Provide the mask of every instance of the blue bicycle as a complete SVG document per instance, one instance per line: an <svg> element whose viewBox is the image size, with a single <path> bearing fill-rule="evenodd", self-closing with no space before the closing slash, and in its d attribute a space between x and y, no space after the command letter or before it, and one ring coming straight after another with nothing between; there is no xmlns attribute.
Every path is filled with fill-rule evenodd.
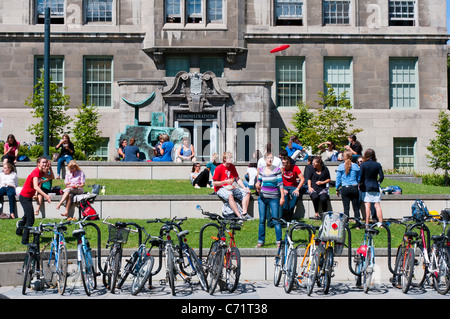
<svg viewBox="0 0 450 319"><path fill-rule="evenodd" d="M42 264L41 268L44 275L45 283L50 286L57 286L59 294L63 295L65 291L67 283L67 273L68 261L66 244L65 240L65 236L67 229L66 225L70 224L72 222L69 221L65 222L42 225L45 227L53 227L53 240L46 244L42 250L41 259Z"/></svg>

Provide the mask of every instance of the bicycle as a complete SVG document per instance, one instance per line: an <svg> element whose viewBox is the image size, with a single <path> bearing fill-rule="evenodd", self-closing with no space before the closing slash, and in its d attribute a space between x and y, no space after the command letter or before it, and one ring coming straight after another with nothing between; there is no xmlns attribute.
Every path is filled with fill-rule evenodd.
<svg viewBox="0 0 450 319"><path fill-rule="evenodd" d="M316 281L318 265L319 265L319 255L317 252L317 247L321 244L319 238L315 236L316 231L321 227L305 224L305 229L307 229L309 233L309 242L306 246L305 250L300 266L300 270L297 279L299 283L303 283L303 281L306 277L306 287L307 295L310 296L311 295Z"/></svg>
<svg viewBox="0 0 450 319"><path fill-rule="evenodd" d="M209 223L204 225L200 232L200 241L199 246L200 256L205 274L209 277L209 293L213 295L218 284L222 277L223 269L225 269L225 279L226 289L230 292L234 292L238 285L241 272L241 263L240 252L235 241L235 232L241 230L240 223L243 221L239 218L233 218L225 219L218 214L206 212L202 209L200 205L197 205L197 209L203 212L201 213L217 223ZM212 236L213 240L204 263L202 259L202 241L203 231L208 227L215 227L218 231L217 236ZM226 233L229 237L229 243L227 244Z"/></svg>
<svg viewBox="0 0 450 319"><path fill-rule="evenodd" d="M130 231L138 233L138 231L127 227L128 223L120 221L118 221L113 224L105 221L111 216L107 216L102 222L108 225L109 232L108 237L106 248L110 247L110 251L104 263L103 272L103 282L106 288L110 290L111 294L115 292L117 280L119 279L119 274L121 267L122 258L123 246L127 242L129 233Z"/></svg>
<svg viewBox="0 0 450 319"><path fill-rule="evenodd" d="M67 229L66 225L71 224L70 220L65 222L50 224L45 224L46 227L53 227L53 239L42 248L42 269L44 272L46 284L53 283L56 278L56 285L60 294L63 295L67 285L67 273L68 261L66 244L65 240L65 236Z"/></svg>
<svg viewBox="0 0 450 319"><path fill-rule="evenodd" d="M41 266L40 239L41 235L46 231L52 231L52 230L41 224L37 227L27 226L17 226L23 228L29 228L29 234L33 236L33 242L28 244L27 250L23 264L21 270L18 271L18 274L23 274L23 279L22 294L26 296L26 290L31 288L31 284L34 278L36 278L34 285L34 290L41 290L43 287L45 279L43 275L44 282L41 278L42 273L43 274Z"/></svg>
<svg viewBox="0 0 450 319"><path fill-rule="evenodd" d="M118 285L119 290L122 287L127 278L130 274L134 277L131 286L131 291L132 295L137 295L143 288L146 282L150 277L154 263L154 259L149 250L147 250L147 244L150 239L153 238L150 234L148 234L144 227L139 227L138 230L141 234L142 230L145 233L146 237L145 241L141 243L136 251L132 253L131 257L128 259L126 259L126 264L124 267L123 274Z"/></svg>
<svg viewBox="0 0 450 319"><path fill-rule="evenodd" d="M147 223L154 223L158 222L163 224L160 230L160 235L157 239L160 249L164 249L166 258L166 280L168 281L172 295L176 295L175 286L176 275L178 275L187 283L191 283L192 277L197 276L202 287L206 291L208 291L208 286L204 272L199 259L192 248L187 243L186 235L190 234L188 230L182 230L181 225L187 218L182 218L178 219L175 217L170 220L166 220L156 219L147 221ZM170 234L172 231L176 233L178 240L178 244L174 244Z"/></svg>
<svg viewBox="0 0 450 319"><path fill-rule="evenodd" d="M412 281L415 273L415 266L416 260L415 249L416 245L415 238L419 236L417 233L410 230L414 225L405 223L407 221L411 221L413 217L404 217L401 221L390 219L387 221L390 223L394 223L405 226L405 230L404 232L402 241L398 247L397 252L394 271L397 275L392 276L392 283L394 287L397 287L397 283L399 283L403 293L407 293L412 285Z"/></svg>
<svg viewBox="0 0 450 319"><path fill-rule="evenodd" d="M275 257L274 272L274 285L278 286L282 276L284 273L284 288L286 293L290 293L294 286L295 280L297 275L296 271L297 267L297 249L300 245L294 247L294 242L292 238L293 231L299 229L303 229L306 227L305 224L295 221L290 222L285 220L281 218L276 218L272 217L271 219L277 220L279 222L284 225L286 225L285 238L278 249L277 253Z"/></svg>
<svg viewBox="0 0 450 319"><path fill-rule="evenodd" d="M86 216L82 219L76 222L72 222L73 224L78 225L78 229L73 230L72 235L77 241L77 260L78 270L81 276L83 285L85 291L87 296L91 295L93 291L97 286L97 280L96 278L98 274L95 271L95 267L92 256L92 250L89 243L88 239L86 237L86 232L84 228L90 225L98 228L98 226L90 222L86 223L86 219L99 215L97 214L90 216Z"/></svg>

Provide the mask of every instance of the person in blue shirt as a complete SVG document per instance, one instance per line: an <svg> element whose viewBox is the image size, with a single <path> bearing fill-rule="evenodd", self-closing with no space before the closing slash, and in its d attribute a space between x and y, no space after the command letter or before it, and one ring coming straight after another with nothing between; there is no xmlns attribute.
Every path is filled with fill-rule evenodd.
<svg viewBox="0 0 450 319"><path fill-rule="evenodd" d="M360 212L359 190L358 185L360 181L361 173L359 166L355 163L352 162L352 152L347 149L344 153L344 162L339 165L337 169L336 180L336 184L335 184L337 196L342 196L342 201L344 209L344 213L349 217L350 205L350 201L352 204L355 219L361 219Z"/></svg>
<svg viewBox="0 0 450 319"><path fill-rule="evenodd" d="M154 157L152 160L158 162L172 162L172 151L174 147L174 143L170 141L170 137L166 134L161 135L163 142L161 146L160 153L162 155Z"/></svg>
<svg viewBox="0 0 450 319"><path fill-rule="evenodd" d="M124 156L125 154L124 161L128 162L135 161L141 161L143 160L139 158L139 153L140 153L139 149L135 144L135 140L134 138L130 138L129 143L123 150Z"/></svg>
<svg viewBox="0 0 450 319"><path fill-rule="evenodd" d="M304 146L301 146L297 136L293 135L290 138L288 143L286 147L287 155L291 157L293 161L300 157L302 161L303 159L305 162L308 157L308 155L305 151L303 147Z"/></svg>

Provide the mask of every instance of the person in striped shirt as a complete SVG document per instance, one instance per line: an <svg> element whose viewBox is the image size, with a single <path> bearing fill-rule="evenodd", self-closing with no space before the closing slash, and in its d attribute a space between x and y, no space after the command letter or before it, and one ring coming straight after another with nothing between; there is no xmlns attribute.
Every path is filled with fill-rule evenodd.
<svg viewBox="0 0 450 319"><path fill-rule="evenodd" d="M258 201L259 211L259 220L258 243L256 247L259 248L263 246L265 242L266 214L266 208L268 205L271 209L272 217L279 218L281 217L281 211L280 206L284 206L284 196L280 196L283 192L283 188L282 173L280 167L273 165L274 155L268 151L264 156L266 164L258 169L258 177L256 187L259 190L260 194ZM278 248L282 239L282 231L280 223L276 220L272 223L274 224L277 244Z"/></svg>

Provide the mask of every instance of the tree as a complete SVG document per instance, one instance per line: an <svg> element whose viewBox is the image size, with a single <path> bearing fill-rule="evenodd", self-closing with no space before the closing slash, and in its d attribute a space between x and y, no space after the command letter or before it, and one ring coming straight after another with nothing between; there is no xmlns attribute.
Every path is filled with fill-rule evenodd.
<svg viewBox="0 0 450 319"><path fill-rule="evenodd" d="M50 143L55 139L59 139L65 133L70 132L70 127L66 125L70 122L70 116L66 115L66 111L68 110L70 102L70 97L60 92L57 84L50 82L49 117L49 133ZM43 71L34 88L34 93L29 96L25 101L25 105L29 106L34 109L32 112L34 118L41 119L38 123L30 125L27 130L29 132L36 136L36 141L42 141L44 134L44 74Z"/></svg>
<svg viewBox="0 0 450 319"><path fill-rule="evenodd" d="M433 168L435 171L439 169L444 170L445 186L449 186L449 176L448 172L450 169L450 123L449 114L442 110L439 114L438 121L432 124L432 125L436 127L436 138L431 140L430 141L430 145L426 148L432 155L425 155L429 160L429 167Z"/></svg>
<svg viewBox="0 0 450 319"><path fill-rule="evenodd" d="M98 130L98 126L100 119L100 115L97 107L93 105L94 104L89 105L89 98L86 104L84 103L77 107L78 112L75 116L77 120L75 122L73 131L74 141L74 146L83 152L87 157L92 154L97 150L101 143L101 131Z"/></svg>
<svg viewBox="0 0 450 319"><path fill-rule="evenodd" d="M289 134L282 140L285 142L289 139L289 135L297 134L304 147L312 147L313 154L319 152L318 146L321 142L332 140L337 147L348 143L348 136L351 134L356 134L362 131L362 129L354 128L352 122L357 119L348 111L352 108L350 101L346 97L346 91L337 97L331 85L326 82L327 90L327 94L319 90L318 95L321 99L316 102L323 107L316 110L310 109L308 105L304 104L303 102L299 103L297 112L293 117L291 122L296 130L289 130L284 134Z"/></svg>

